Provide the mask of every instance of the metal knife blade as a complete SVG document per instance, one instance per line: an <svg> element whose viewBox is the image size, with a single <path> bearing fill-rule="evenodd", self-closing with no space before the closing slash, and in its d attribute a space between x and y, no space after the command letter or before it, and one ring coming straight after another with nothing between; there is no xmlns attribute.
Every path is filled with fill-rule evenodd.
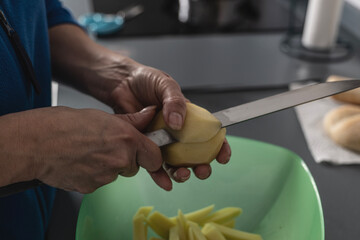
<svg viewBox="0 0 360 240"><path fill-rule="evenodd" d="M255 118L303 104L336 94L360 87L360 80L345 80L347 81L342 81L321 83L304 87L299 89L289 91L265 98L226 109L213 113L214 116L222 122L222 127L225 127ZM175 141L169 133L163 129L148 133L146 135L159 146L163 146L175 142Z"/></svg>

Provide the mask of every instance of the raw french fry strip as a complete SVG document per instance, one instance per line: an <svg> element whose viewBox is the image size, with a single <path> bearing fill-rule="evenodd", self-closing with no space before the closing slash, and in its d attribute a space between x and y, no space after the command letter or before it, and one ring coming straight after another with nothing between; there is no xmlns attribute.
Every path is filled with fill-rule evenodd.
<svg viewBox="0 0 360 240"><path fill-rule="evenodd" d="M152 211L153 207L140 207L134 216L133 219L133 240L147 240L147 229L146 218L149 214Z"/></svg>
<svg viewBox="0 0 360 240"><path fill-rule="evenodd" d="M201 231L201 230L198 224L194 222L188 221L189 228L189 232L191 231L193 235L195 240L207 240L206 238ZM188 239L190 240L190 238Z"/></svg>
<svg viewBox="0 0 360 240"><path fill-rule="evenodd" d="M196 211L195 211L185 214L186 219L188 219L190 221L196 222L200 222L208 216L213 210L215 206L216 205L210 205L210 206L200 209Z"/></svg>
<svg viewBox="0 0 360 240"><path fill-rule="evenodd" d="M222 223L222 225L227 227L234 228L235 226L235 219L232 219L232 220Z"/></svg>
<svg viewBox="0 0 360 240"><path fill-rule="evenodd" d="M167 239L169 235L169 231L171 227L175 226L175 225L169 218L157 211L155 211L147 218L147 222L150 227L160 236L163 238Z"/></svg>
<svg viewBox="0 0 360 240"><path fill-rule="evenodd" d="M142 214L146 217L148 216L153 209L155 207L151 206L147 206L143 207L139 208L139 209L135 215L138 214Z"/></svg>
<svg viewBox="0 0 360 240"><path fill-rule="evenodd" d="M147 226L143 223L145 222L145 218L144 215L138 215L140 216L135 216L133 219L133 240L147 240Z"/></svg>
<svg viewBox="0 0 360 240"><path fill-rule="evenodd" d="M219 210L205 218L201 222L202 225L206 223L211 222L219 223L221 224L232 220L236 217L240 215L242 211L242 209L235 207L228 207Z"/></svg>
<svg viewBox="0 0 360 240"><path fill-rule="evenodd" d="M222 225L214 223L209 223L207 224L211 224L214 226L224 235L227 240L262 240L262 238L260 235L246 232L230 228L222 226Z"/></svg>
<svg viewBox="0 0 360 240"><path fill-rule="evenodd" d="M186 221L187 221L184 216L180 209L179 211L178 209L178 216L176 218L178 227L179 239L182 240L187 240L187 232L188 226Z"/></svg>
<svg viewBox="0 0 360 240"><path fill-rule="evenodd" d="M226 240L226 239L222 234L214 225L210 224L205 224L205 225L201 230L203 234L204 234L207 239L208 240Z"/></svg>
<svg viewBox="0 0 360 240"><path fill-rule="evenodd" d="M171 229L170 227L169 236L169 240L180 240L179 233L179 229L177 225L175 227L174 225Z"/></svg>
<svg viewBox="0 0 360 240"><path fill-rule="evenodd" d="M194 233L192 230L192 228L188 228L187 235L187 239L190 240L196 240Z"/></svg>

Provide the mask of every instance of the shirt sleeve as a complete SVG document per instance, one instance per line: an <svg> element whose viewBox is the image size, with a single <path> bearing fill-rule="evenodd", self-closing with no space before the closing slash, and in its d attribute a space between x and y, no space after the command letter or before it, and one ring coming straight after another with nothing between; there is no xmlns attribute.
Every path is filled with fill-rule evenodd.
<svg viewBox="0 0 360 240"><path fill-rule="evenodd" d="M71 14L62 4L59 0L45 0L46 6L47 16L48 28L50 28L57 25L66 23L78 25L78 24Z"/></svg>

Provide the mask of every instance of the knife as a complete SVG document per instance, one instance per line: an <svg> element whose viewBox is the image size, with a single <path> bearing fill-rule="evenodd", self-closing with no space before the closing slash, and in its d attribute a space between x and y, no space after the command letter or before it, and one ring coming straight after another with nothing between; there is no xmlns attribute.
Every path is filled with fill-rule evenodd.
<svg viewBox="0 0 360 240"><path fill-rule="evenodd" d="M223 128L224 127L230 126L241 122L259 117L282 110L320 99L356 88L360 87L360 80L348 80L344 81L330 82L315 84L298 89L289 91L265 98L226 109L213 113L213 114L221 123ZM156 131L144 134L160 147L169 144L176 142L176 141L164 128Z"/></svg>

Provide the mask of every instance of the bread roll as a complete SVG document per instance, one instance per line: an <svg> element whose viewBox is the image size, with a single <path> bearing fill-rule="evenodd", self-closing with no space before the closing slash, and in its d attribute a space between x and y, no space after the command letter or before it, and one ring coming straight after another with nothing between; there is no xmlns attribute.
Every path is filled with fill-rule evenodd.
<svg viewBox="0 0 360 240"><path fill-rule="evenodd" d="M329 112L325 117L323 123L325 131L330 137L334 142L348 149L360 152L360 106L354 105L343 105Z"/></svg>
<svg viewBox="0 0 360 240"><path fill-rule="evenodd" d="M336 100L348 103L359 104L360 106L360 88L358 88L332 96ZM331 82L338 81L349 80L353 78L350 78L340 76L332 75L327 78L327 82Z"/></svg>

